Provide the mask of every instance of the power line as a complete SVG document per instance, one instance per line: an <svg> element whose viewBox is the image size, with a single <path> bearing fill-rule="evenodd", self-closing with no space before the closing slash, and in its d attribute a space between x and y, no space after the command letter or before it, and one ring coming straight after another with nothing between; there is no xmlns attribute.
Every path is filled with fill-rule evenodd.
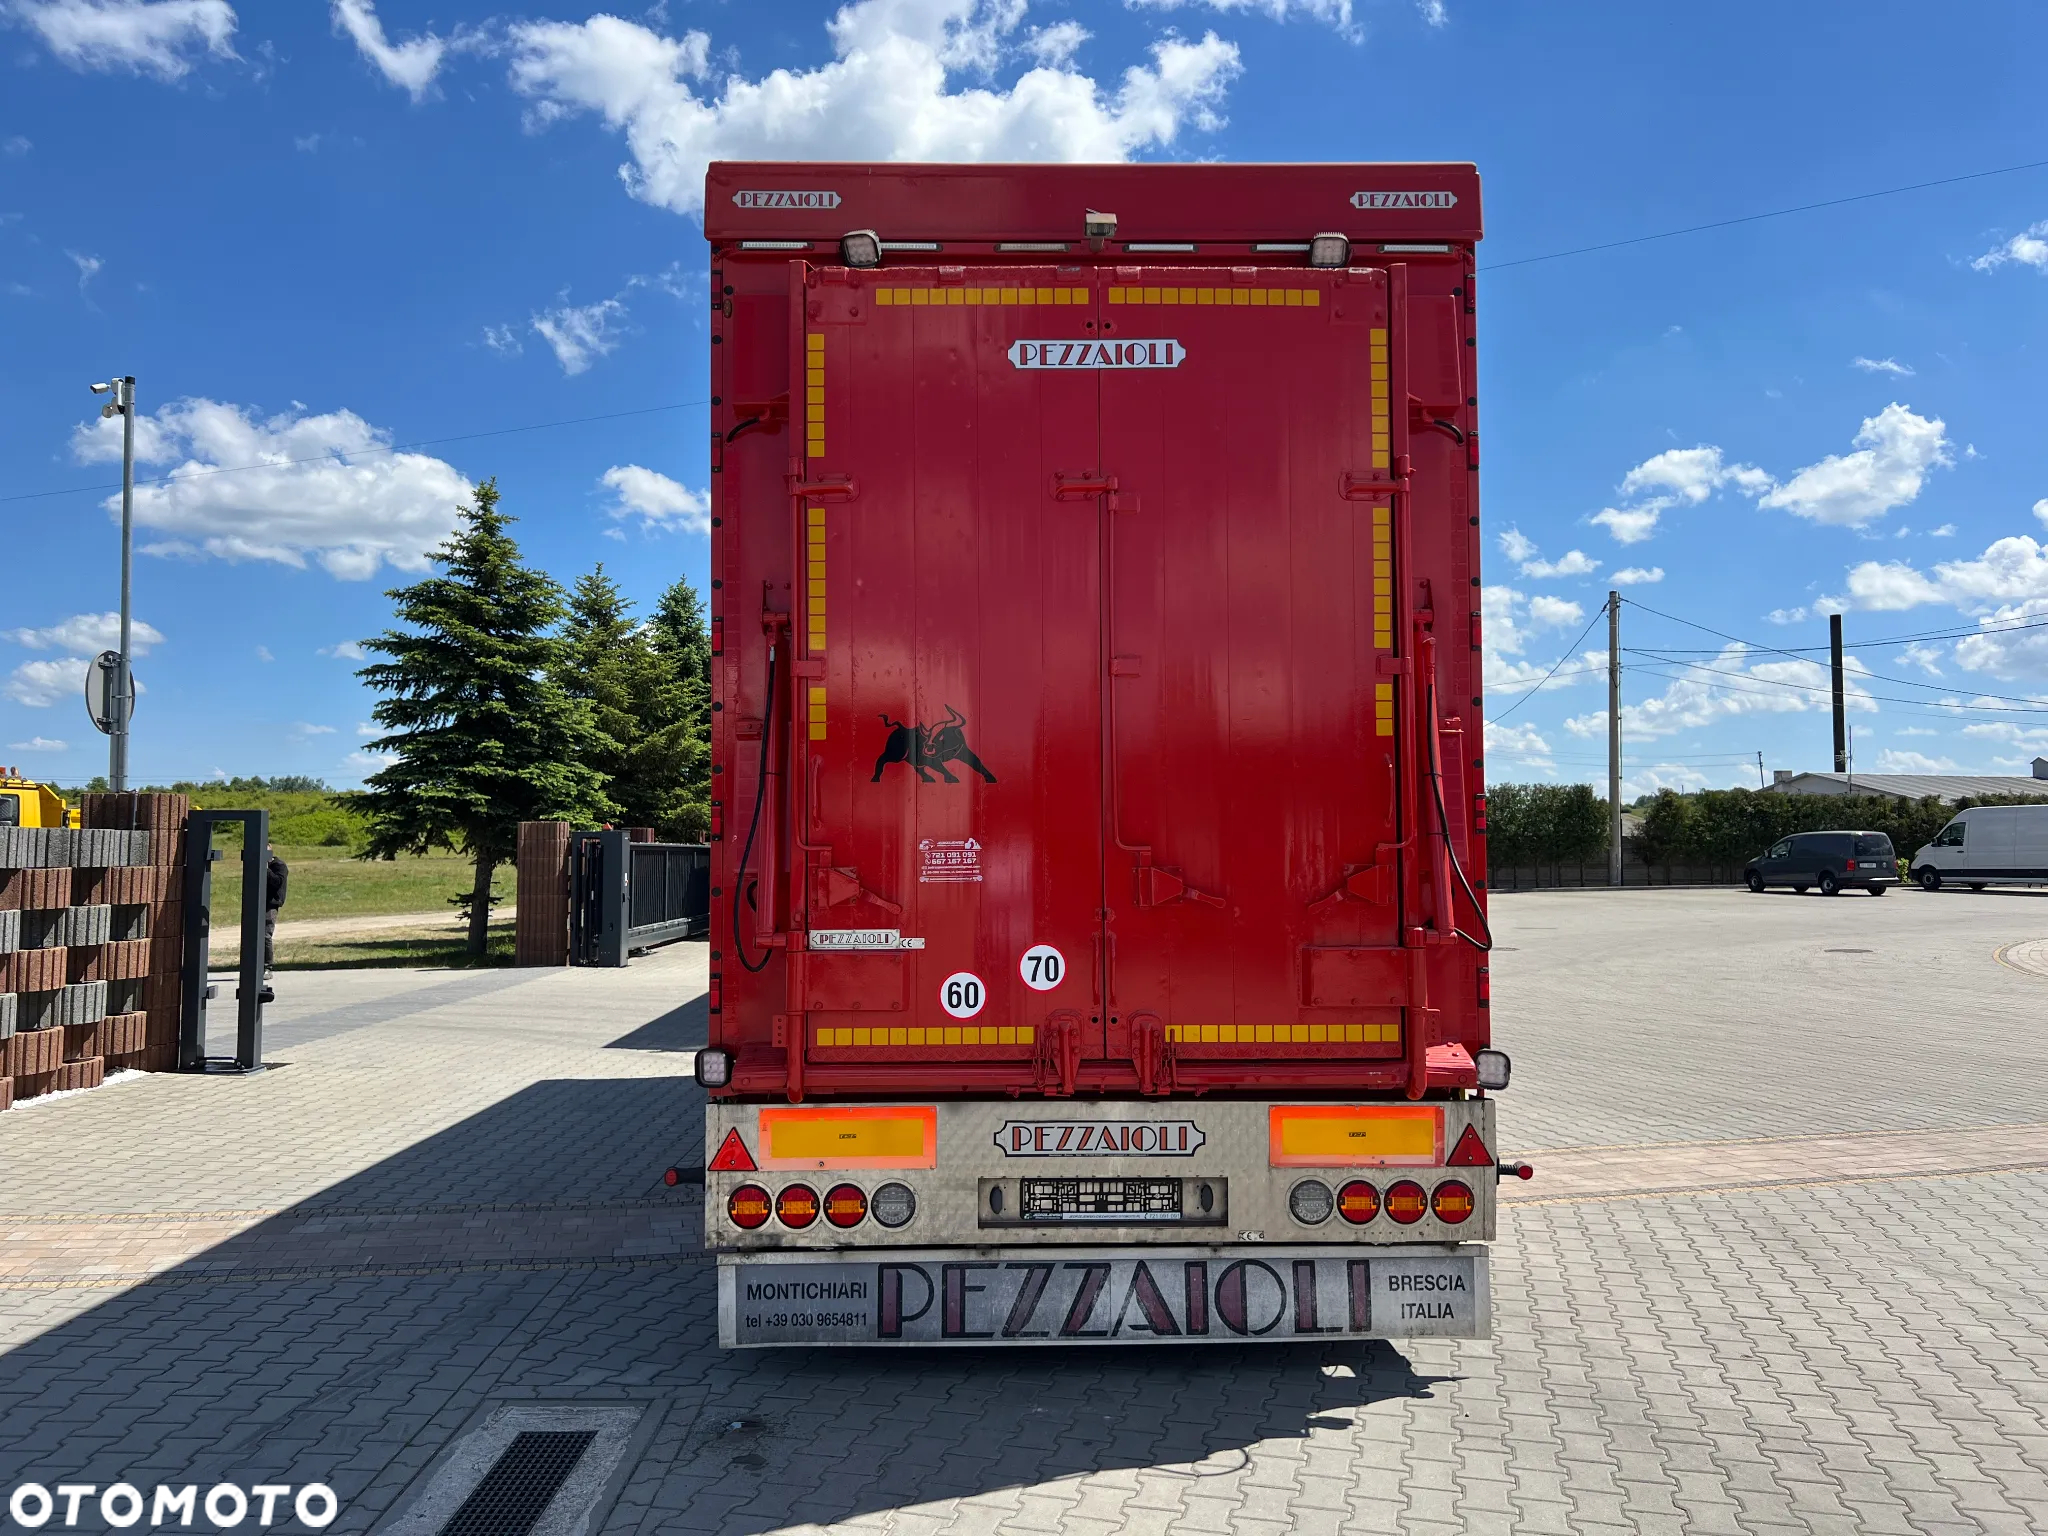
<svg viewBox="0 0 2048 1536"><path fill-rule="evenodd" d="M1476 269L1484 273L1638 245L1698 233L1967 182L2048 167L2048 159L1846 196L1787 208L1729 218L1645 235L1491 264Z"/></svg>
<svg viewBox="0 0 2048 1536"><path fill-rule="evenodd" d="M1666 665L1675 665L1775 683L1780 680L1759 677L1753 672L1713 668L1704 664L1677 659L1684 653L1662 653L1650 650L1630 648L1625 654L1645 656ZM1934 693L1952 694L1958 691L1947 684L1936 684L1903 677L1882 679L1883 686L1914 686ZM2048 701L2036 696L2009 696L1977 691L1972 696L1978 699L1988 699L2040 708L2048 708ZM1880 681L1875 673L1862 672L1847 674L1871 682ZM1819 662L1805 662L1801 664L1819 667ZM1897 702L1930 702L1923 700L1898 700ZM1871 694L1873 698L1886 696Z"/></svg>
<svg viewBox="0 0 2048 1536"><path fill-rule="evenodd" d="M697 400L541 423L507 427L375 447L330 452L289 459L228 466L213 466L135 482L139 485L162 485L218 475L296 466L311 463L347 462L369 456L406 452L417 449L591 423L623 419L708 405L709 400ZM119 482L114 484L64 488L0 497L0 504L36 499L121 489Z"/></svg>
<svg viewBox="0 0 2048 1536"><path fill-rule="evenodd" d="M1608 604L1603 603L1573 644L1557 661L1543 679L1536 684L1499 715L1495 717L1496 722L1503 721L1550 681L1557 673L1562 664L1574 655L1598 622L1607 612Z"/></svg>
<svg viewBox="0 0 2048 1536"><path fill-rule="evenodd" d="M1852 649L1863 650L1944 640L1958 640L1983 635L1994 635L2048 626L2048 619L2028 619L2009 623L1930 631L1855 641ZM1828 645L1768 648L1786 655L1822 654L1831 651ZM1723 647L1688 650L1681 648L1666 648L1676 654L1718 655Z"/></svg>

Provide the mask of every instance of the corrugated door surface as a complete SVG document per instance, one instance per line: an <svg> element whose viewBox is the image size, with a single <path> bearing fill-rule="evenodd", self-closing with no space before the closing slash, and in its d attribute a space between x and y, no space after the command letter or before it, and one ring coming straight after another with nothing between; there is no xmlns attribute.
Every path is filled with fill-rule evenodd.
<svg viewBox="0 0 2048 1536"><path fill-rule="evenodd" d="M1141 1081L1160 1079L1159 1059L1385 1057L1399 1053L1403 972L1397 944L1396 787L1396 683L1389 662L1397 649L1392 510L1380 484L1390 476L1388 288L1382 271L1121 269L1103 278L1102 324L1112 337L1171 342L1175 367L1102 372L1102 463L1117 479L1122 509L1106 518L1105 888L1113 987L1104 1023L1106 1053L1136 1060Z"/></svg>
<svg viewBox="0 0 2048 1536"><path fill-rule="evenodd" d="M1096 498L1057 496L1059 477L1093 473L1099 456L1097 379L1015 366L1010 353L1022 340L1083 335L1096 324L1096 295L1084 277L1047 268L1006 272L998 286L954 268L895 268L855 280L831 268L812 273L793 343L803 349L805 478L816 485L844 478L846 494L794 498L805 576L798 614L798 791L812 950L805 958L810 1058L822 1065L944 1060L1013 1066L1016 1082L1029 1083L1047 1014L1065 1008L1087 1016L1095 992L1101 882L1099 511ZM923 946L891 953L821 954L819 935L891 928Z"/></svg>

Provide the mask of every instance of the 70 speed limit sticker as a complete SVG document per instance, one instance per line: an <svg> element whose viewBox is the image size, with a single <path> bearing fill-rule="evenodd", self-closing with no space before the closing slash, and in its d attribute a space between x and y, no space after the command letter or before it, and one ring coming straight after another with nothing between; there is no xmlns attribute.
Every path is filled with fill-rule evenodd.
<svg viewBox="0 0 2048 1536"><path fill-rule="evenodd" d="M1019 966L1020 976L1027 986L1040 992L1053 990L1065 976L1065 959L1057 948L1046 944L1036 944L1023 953Z"/></svg>

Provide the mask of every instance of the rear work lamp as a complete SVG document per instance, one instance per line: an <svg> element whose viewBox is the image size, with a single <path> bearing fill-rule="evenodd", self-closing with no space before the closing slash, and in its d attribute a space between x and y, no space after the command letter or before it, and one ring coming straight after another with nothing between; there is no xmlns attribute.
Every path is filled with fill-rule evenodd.
<svg viewBox="0 0 2048 1536"><path fill-rule="evenodd" d="M1348 266L1350 259L1350 242L1347 236L1340 233L1322 233L1314 236L1309 245L1309 266L1319 268L1342 268Z"/></svg>
<svg viewBox="0 0 2048 1536"><path fill-rule="evenodd" d="M1480 1088L1498 1091L1508 1088L1511 1077L1511 1061L1507 1053L1493 1049L1481 1049L1474 1057L1477 1083Z"/></svg>
<svg viewBox="0 0 2048 1536"><path fill-rule="evenodd" d="M695 1058L694 1075L699 1085L708 1088L723 1088L730 1082L732 1061L731 1053L725 1049L713 1047L698 1051Z"/></svg>
<svg viewBox="0 0 2048 1536"><path fill-rule="evenodd" d="M881 260L881 243L875 230L860 230L847 233L840 239L840 254L845 265L855 268L870 268L878 266Z"/></svg>

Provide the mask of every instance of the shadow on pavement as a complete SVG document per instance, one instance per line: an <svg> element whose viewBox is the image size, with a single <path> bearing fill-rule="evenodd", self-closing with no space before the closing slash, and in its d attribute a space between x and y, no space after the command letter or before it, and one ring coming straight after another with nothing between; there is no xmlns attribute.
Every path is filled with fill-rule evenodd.
<svg viewBox="0 0 2048 1536"><path fill-rule="evenodd" d="M484 1402L509 1398L646 1401L659 1425L607 1528L763 1532L804 1520L827 1522L1109 1469L1165 1468L1195 1481L1243 1466L1251 1446L1343 1428L1371 1404L1427 1398L1445 1377L1421 1376L1387 1343L1016 1350L723 1352L716 1343L714 1269L701 1254L701 1190L663 1187L660 1170L701 1145L703 1094L688 1077L541 1081L330 1186L145 1283L121 1290L0 1355L0 1483L328 1483L344 1501L336 1532L367 1530ZM675 1050L701 1038L701 998L614 1043L630 1049ZM142 1270L140 1255L93 1252L60 1257L57 1272ZM3 1293L10 1313L35 1305L37 1287Z"/></svg>
<svg viewBox="0 0 2048 1536"><path fill-rule="evenodd" d="M608 1044L607 1049L621 1049L672 1052L695 1051L708 1041L708 996L701 995L642 1025Z"/></svg>

